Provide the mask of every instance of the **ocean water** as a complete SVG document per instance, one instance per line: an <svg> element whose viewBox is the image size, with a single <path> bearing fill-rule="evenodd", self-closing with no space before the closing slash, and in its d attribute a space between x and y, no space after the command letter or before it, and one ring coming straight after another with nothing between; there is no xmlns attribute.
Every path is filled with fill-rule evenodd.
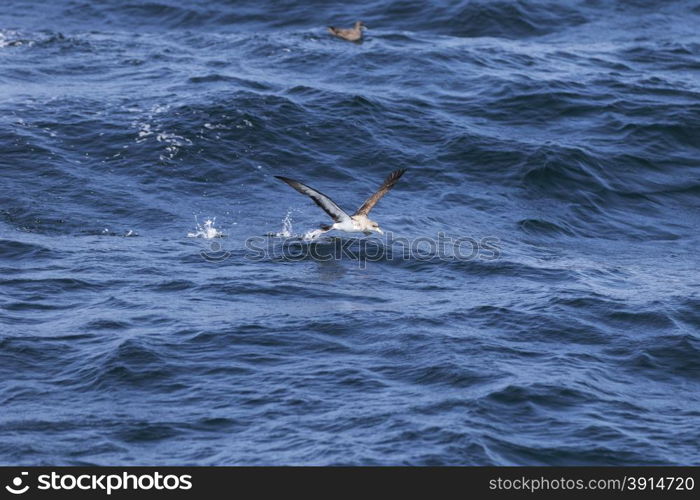
<svg viewBox="0 0 700 500"><path fill-rule="evenodd" d="M0 19L0 463L31 465L427 464L564 465L700 464L700 3L696 1L521 0L321 2L317 0L191 1L4 0ZM331 220L309 200L274 178L277 174L307 182L352 211L397 167L409 171L371 213L388 235L327 234L309 243L300 236ZM331 38L325 25L348 26L360 18L370 28L359 45Z"/></svg>

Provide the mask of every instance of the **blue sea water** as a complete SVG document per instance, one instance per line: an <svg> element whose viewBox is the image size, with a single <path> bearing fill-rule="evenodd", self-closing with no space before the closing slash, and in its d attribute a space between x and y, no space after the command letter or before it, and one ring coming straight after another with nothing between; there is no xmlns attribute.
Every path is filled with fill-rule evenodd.
<svg viewBox="0 0 700 500"><path fill-rule="evenodd" d="M390 464L603 465L700 464L700 3L696 1L509 0L324 2L316 0L232 1L4 0L0 19L0 463L29 465L292 464ZM309 183L352 211L397 167L409 170L370 215L395 237L424 242L439 236L497 242L497 251L459 259L396 250L385 238L338 234L306 244L298 236L331 220L310 201L273 177L279 174ZM325 25L349 26L359 18L370 28L359 45L331 38ZM352 251L330 260L289 254L291 241L297 250L347 248ZM250 237L266 251L251 259Z"/></svg>

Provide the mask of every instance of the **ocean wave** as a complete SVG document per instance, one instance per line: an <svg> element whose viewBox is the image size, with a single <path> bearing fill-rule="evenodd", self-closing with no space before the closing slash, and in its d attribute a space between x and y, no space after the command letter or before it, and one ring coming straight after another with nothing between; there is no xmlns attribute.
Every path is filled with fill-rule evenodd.
<svg viewBox="0 0 700 500"><path fill-rule="evenodd" d="M699 87L695 75L700 59L696 2L500 0L420 3L371 0L360 5L319 2L104 2L11 0L4 5L0 39L0 169L0 400L2 404L0 461L27 464L349 464L640 465L697 463L698 308L697 273ZM273 177L285 175L320 189L351 214L397 167L409 170L370 213L387 233L384 239L331 232L312 242L302 241L306 232L332 220L312 202ZM326 24L348 25L359 18L369 26L363 43L344 43L325 32ZM462 238L461 256L448 244ZM443 254L434 243L449 237Z"/></svg>

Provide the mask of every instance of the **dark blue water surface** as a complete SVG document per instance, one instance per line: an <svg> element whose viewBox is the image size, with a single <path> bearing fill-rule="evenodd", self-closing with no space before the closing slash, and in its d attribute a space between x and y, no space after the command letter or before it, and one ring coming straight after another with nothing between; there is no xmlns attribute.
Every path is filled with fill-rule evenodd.
<svg viewBox="0 0 700 500"><path fill-rule="evenodd" d="M0 15L0 462L6 464L700 464L700 7L699 1L512 0L327 2L318 0L190 1L4 0ZM382 237L332 233L308 244L298 236L331 220L309 200L272 177L280 175L307 181L352 211L393 169L410 169L370 215L395 237L428 244L423 254L396 247ZM438 236L496 242L496 251L458 258L435 255L428 241ZM370 28L360 45L329 37L325 25L349 26L359 18ZM302 253L345 246L354 254L328 260ZM245 247L250 236L266 248L263 256Z"/></svg>

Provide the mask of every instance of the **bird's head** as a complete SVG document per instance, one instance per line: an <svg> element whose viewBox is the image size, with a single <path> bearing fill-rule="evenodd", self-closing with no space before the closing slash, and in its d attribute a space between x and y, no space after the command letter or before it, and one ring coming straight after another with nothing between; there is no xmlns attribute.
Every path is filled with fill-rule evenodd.
<svg viewBox="0 0 700 500"><path fill-rule="evenodd" d="M375 232L377 232L379 234L384 234L383 230L380 228L378 223L374 221L369 220L370 231Z"/></svg>
<svg viewBox="0 0 700 500"><path fill-rule="evenodd" d="M355 29L362 30L364 30L363 31L367 29L363 21L357 21L355 24Z"/></svg>

